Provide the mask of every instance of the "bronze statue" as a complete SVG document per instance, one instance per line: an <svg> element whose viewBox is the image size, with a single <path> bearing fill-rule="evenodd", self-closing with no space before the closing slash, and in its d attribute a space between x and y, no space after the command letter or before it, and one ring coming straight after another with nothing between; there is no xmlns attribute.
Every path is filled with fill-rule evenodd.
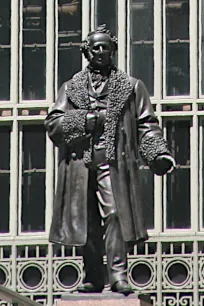
<svg viewBox="0 0 204 306"><path fill-rule="evenodd" d="M142 81L129 76L113 65L113 57L117 49L117 40L104 25L89 34L81 46L81 50L90 63L84 70L77 73L68 81L63 84L54 107L45 120L45 125L49 135L55 146L59 147L59 164L58 181L54 205L54 210L49 239L52 242L70 246L83 246L84 267L86 272L84 281L77 289L81 292L101 292L104 287L103 245L107 256L107 268L111 291L127 294L132 292L127 280L127 248L129 244L134 244L147 239L147 234L140 196L138 158L138 152L156 175L164 175L174 167L174 162L153 111L147 90Z"/></svg>

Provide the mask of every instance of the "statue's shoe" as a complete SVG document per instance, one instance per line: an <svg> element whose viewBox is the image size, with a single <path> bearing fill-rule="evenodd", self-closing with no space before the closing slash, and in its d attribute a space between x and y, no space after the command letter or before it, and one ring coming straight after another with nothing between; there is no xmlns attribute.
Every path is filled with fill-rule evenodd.
<svg viewBox="0 0 204 306"><path fill-rule="evenodd" d="M115 292L126 295L126 296L130 294L134 293L134 292L131 288L126 280L120 280L116 282L111 288L112 291Z"/></svg>
<svg viewBox="0 0 204 306"><path fill-rule="evenodd" d="M85 282L87 283L82 283L81 285L77 287L77 291L81 293L99 293L103 291L104 287L102 286L94 285L94 284L90 282Z"/></svg>

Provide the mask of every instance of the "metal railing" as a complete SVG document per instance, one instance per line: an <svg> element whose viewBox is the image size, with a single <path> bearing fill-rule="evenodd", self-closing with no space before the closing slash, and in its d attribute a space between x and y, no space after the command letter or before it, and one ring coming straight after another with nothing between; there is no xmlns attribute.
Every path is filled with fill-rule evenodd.
<svg viewBox="0 0 204 306"><path fill-rule="evenodd" d="M21 295L18 293L10 289L4 287L0 285L0 300L5 301L9 303L14 306L42 306L42 304L37 303L26 297Z"/></svg>

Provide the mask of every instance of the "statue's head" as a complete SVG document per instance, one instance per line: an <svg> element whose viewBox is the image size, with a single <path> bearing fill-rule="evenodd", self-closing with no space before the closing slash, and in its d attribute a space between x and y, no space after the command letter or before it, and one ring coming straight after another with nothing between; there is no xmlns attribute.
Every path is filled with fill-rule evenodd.
<svg viewBox="0 0 204 306"><path fill-rule="evenodd" d="M113 65L112 64L113 57L117 49L117 39L116 37L112 35L110 31L106 29L106 25L100 25L95 31L91 32L87 35L87 38L82 42L81 46L81 50L84 55L87 59L92 67L96 69L99 69Z"/></svg>

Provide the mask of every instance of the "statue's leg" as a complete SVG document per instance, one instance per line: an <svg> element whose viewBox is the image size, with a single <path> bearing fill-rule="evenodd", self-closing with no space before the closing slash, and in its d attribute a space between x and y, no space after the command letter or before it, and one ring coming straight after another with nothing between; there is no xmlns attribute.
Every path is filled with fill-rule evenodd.
<svg viewBox="0 0 204 306"><path fill-rule="evenodd" d="M101 217L98 209L96 193L96 188L95 190L96 182L96 175L95 171L90 171L89 174L88 197L88 209L87 213L88 221L88 225L87 242L83 249L83 256L85 277L83 281L83 284L78 287L78 291L83 292L99 292L103 290L104 286L104 267L103 262L104 248L103 233L103 229L101 225Z"/></svg>
<svg viewBox="0 0 204 306"><path fill-rule="evenodd" d="M116 213L113 213L108 216L105 220L105 248L107 256L107 266L109 277L109 279L111 287L117 282L121 280L123 280L127 281L127 255L126 246L122 236L119 222Z"/></svg>
<svg viewBox="0 0 204 306"><path fill-rule="evenodd" d="M107 266L110 284L113 291L121 291L116 289L114 289L116 284L120 281L123 281L121 292L125 288L126 292L131 289L128 287L127 270L127 253L126 244L122 236L121 228L120 226L115 203L112 190L110 177L109 166L106 164L99 164L97 172L97 194L99 202L99 207L101 215L104 220L105 236L105 247L107 258Z"/></svg>

